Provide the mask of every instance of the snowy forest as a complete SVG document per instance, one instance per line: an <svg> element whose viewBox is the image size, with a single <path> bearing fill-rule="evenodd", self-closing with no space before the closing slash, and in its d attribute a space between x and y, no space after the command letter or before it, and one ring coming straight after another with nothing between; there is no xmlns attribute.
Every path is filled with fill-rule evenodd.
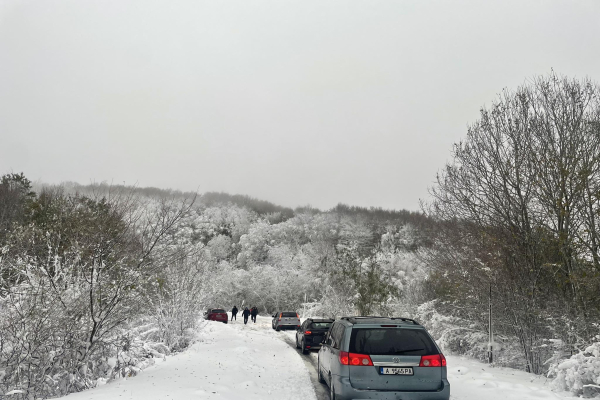
<svg viewBox="0 0 600 400"><path fill-rule="evenodd" d="M491 344L494 363L550 376L558 388L592 396L600 381L600 92L596 83L551 75L540 77L515 90L503 92L468 129L466 137L452 149L452 161L442 168L421 211L391 210L340 205L325 211L308 206L292 209L242 195L219 193L194 194L169 190L102 184L35 185L22 173L6 173L0 180L0 395L13 391L16 398L30 399L62 396L124 376L133 376L156 359L189 347L202 314L209 307L256 306L262 314L294 309L303 316L383 315L415 318L427 328L446 352L488 360Z"/></svg>

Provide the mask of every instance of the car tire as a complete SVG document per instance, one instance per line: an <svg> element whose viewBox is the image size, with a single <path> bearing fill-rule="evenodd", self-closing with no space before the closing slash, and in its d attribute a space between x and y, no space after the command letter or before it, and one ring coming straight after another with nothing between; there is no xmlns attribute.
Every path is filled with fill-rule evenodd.
<svg viewBox="0 0 600 400"><path fill-rule="evenodd" d="M305 342L303 338L301 345L302 353L303 354L307 354L310 352L306 349L305 345Z"/></svg>
<svg viewBox="0 0 600 400"><path fill-rule="evenodd" d="M298 337L296 333L295 338L296 344L296 348L299 349L300 347L298 340Z"/></svg>
<svg viewBox="0 0 600 400"><path fill-rule="evenodd" d="M280 326L278 326L274 329L279 332L281 330Z"/></svg>
<svg viewBox="0 0 600 400"><path fill-rule="evenodd" d="M318 382L322 384L325 384L326 382L322 374L321 368L320 365L320 358L319 356L318 361L317 368Z"/></svg>

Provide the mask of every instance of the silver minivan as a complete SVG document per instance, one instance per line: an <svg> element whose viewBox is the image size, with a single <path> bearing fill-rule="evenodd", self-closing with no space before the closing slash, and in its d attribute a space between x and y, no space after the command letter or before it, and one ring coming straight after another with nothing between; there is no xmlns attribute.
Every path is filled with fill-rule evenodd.
<svg viewBox="0 0 600 400"><path fill-rule="evenodd" d="M272 328L278 331L282 329L297 329L301 325L299 317L296 312L287 312L278 312L272 315L273 318L272 323Z"/></svg>
<svg viewBox="0 0 600 400"><path fill-rule="evenodd" d="M446 359L425 328L412 319L380 317L344 317L334 323L325 337L318 354L318 377L320 382L329 384L331 400L360 399L389 399L448 400L450 396L450 385L447 379Z"/></svg>

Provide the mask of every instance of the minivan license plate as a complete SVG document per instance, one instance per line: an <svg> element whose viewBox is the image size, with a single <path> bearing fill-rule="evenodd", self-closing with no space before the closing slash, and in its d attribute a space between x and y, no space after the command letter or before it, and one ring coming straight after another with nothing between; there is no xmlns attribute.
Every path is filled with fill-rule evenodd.
<svg viewBox="0 0 600 400"><path fill-rule="evenodd" d="M381 367L380 372L381 374L390 375L413 375L413 368L411 367Z"/></svg>

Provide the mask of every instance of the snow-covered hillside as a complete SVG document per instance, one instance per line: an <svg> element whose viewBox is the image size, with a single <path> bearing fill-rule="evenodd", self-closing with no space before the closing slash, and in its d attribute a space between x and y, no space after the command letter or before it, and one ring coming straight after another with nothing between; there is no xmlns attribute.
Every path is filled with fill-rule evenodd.
<svg viewBox="0 0 600 400"><path fill-rule="evenodd" d="M118 380L91 390L69 395L69 400L104 400L121 399L142 400L165 399L212 399L235 400L272 399L301 400L322 399L324 390L317 398L308 368L300 353L293 348L294 331L276 332L271 329L271 320L267 317L258 317L257 323L245 325L241 321L225 324L214 322L203 323L198 335L200 341L183 353L171 357L145 370L136 377ZM451 400L492 400L575 399L567 394L553 392L543 377L507 368L492 368L487 365L465 358L448 356L448 372L451 385ZM316 359L317 353L312 353L309 357Z"/></svg>

